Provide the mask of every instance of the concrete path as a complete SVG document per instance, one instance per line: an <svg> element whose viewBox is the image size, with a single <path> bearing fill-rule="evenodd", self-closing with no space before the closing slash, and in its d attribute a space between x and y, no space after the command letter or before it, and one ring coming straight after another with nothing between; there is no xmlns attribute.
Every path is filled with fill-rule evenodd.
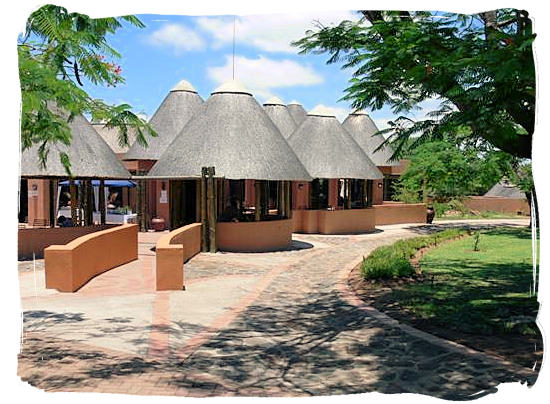
<svg viewBox="0 0 550 404"><path fill-rule="evenodd" d="M20 280L24 321L24 331L18 372L22 379L44 390L114 392L140 394L206 396L233 395L284 396L346 394L374 391L385 393L412 392L450 399L463 399L493 391L501 382L536 380L536 372L479 353L400 324L357 300L346 288L345 280L350 270L375 247L445 227L466 224L455 221L433 225L404 225L380 226L376 233L347 236L295 235L292 248L287 251L258 254L219 253L197 255L185 265L186 291L154 292L154 253L150 250L158 235L140 234L140 259L98 276L73 295L44 289L43 266L20 262ZM503 225L528 225L527 220L469 221L472 226Z"/></svg>

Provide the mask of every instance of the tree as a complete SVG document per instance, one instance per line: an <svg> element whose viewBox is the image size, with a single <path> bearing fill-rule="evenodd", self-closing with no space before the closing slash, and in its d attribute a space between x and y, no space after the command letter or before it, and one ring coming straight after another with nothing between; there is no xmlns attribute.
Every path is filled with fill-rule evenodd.
<svg viewBox="0 0 550 404"><path fill-rule="evenodd" d="M330 55L327 63L343 62L343 69L353 69L353 76L343 98L355 108L379 109L388 104L396 115L416 109L422 101L436 99L440 101L439 108L424 119L414 121L403 115L390 122L390 128L381 132L391 133L389 140L394 145L395 157L425 142L451 136L463 146L494 147L520 158L530 158L535 116L535 72L532 49L534 37L527 12L510 9L504 9L470 15L447 13L415 12L361 11L363 16L359 22L344 21L336 26L325 27L320 25L313 31L307 31L305 37L293 43L303 53L311 52Z"/></svg>
<svg viewBox="0 0 550 404"><path fill-rule="evenodd" d="M103 18L93 19L79 13L70 13L64 8L52 5L46 5L32 13L27 22L25 35L18 39L19 72L22 95L21 140L23 150L35 144L40 144L38 153L42 164L46 164L50 145L57 142L70 144L71 135L67 122L80 113L87 115L95 122L104 122L108 128L118 128L120 145L127 145L129 128L135 129L138 142L147 146L146 135L156 136L155 132L149 124L132 112L130 105L124 104L113 106L92 97L83 89L85 84L112 86L123 83L122 68L112 61L120 56L107 42L106 35L115 33L125 22L140 28L145 26L136 16L125 16L118 18ZM70 156L63 154L59 156L70 175Z"/></svg>

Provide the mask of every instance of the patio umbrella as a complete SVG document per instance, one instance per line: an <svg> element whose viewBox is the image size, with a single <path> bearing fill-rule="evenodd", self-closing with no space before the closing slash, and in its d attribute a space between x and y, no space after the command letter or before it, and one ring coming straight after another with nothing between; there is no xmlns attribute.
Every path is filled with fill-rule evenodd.
<svg viewBox="0 0 550 404"><path fill-rule="evenodd" d="M306 119L287 140L300 160L313 178L334 179L382 179L383 175L338 121L333 113L325 107L318 106L309 112Z"/></svg>
<svg viewBox="0 0 550 404"><path fill-rule="evenodd" d="M166 150L149 172L149 177L176 178L197 178L201 176L201 167L215 166L216 176L231 179L285 180L310 180L311 178L273 122L251 94L242 84L231 80L213 91L211 96L205 103L201 112L192 118Z"/></svg>
<svg viewBox="0 0 550 404"><path fill-rule="evenodd" d="M144 147L135 142L125 154L124 160L158 160L159 158L189 120L200 108L204 102L203 100L194 88L189 82L182 80L169 92L149 122L157 132L157 137L148 137L148 147Z"/></svg>
<svg viewBox="0 0 550 404"><path fill-rule="evenodd" d="M307 112L299 102L295 100L294 100L287 104L287 106L288 110L291 115L295 121L297 126L298 126L305 120L307 116Z"/></svg>
<svg viewBox="0 0 550 404"><path fill-rule="evenodd" d="M276 97L272 97L264 103L264 109L273 122L277 127L280 131L283 136L287 139L297 127L297 125L294 119L290 114L287 107L280 99Z"/></svg>
<svg viewBox="0 0 550 404"><path fill-rule="evenodd" d="M390 161L393 151L389 145L386 145L378 151L375 150L385 141L383 135L374 135L379 131L375 124L365 111L359 110L349 114L342 124L342 125L350 134L376 166L399 166L399 161Z"/></svg>
<svg viewBox="0 0 550 404"><path fill-rule="evenodd" d="M61 162L59 156L63 151L69 156L72 177L89 178L108 178L127 179L131 177L129 173L118 159L115 154L84 116L77 114L68 124L72 137L70 145L68 146L58 142L51 145L45 168L41 165L38 155L38 143L21 152L21 177L49 178L68 177L67 171Z"/></svg>

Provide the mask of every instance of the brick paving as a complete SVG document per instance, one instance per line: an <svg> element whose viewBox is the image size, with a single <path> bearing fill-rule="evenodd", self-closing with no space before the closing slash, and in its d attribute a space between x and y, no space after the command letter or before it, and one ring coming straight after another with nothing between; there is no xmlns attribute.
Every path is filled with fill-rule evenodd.
<svg viewBox="0 0 550 404"><path fill-rule="evenodd" d="M198 255L185 265L186 291L154 292L154 253L150 250L155 236L140 237L140 259L97 277L75 294L65 294L43 289L43 269L29 270L28 263L20 263L20 273L24 326L18 373L23 380L45 391L87 391L149 395L218 396L297 396L347 394L375 391L386 393L419 393L447 399L468 399L495 391L499 383L517 381L534 383L538 373L404 326L356 300L345 287L345 278L351 267L376 247L443 227L461 225L456 222L430 226L408 225L381 226L380 231L369 234L344 236L295 235L293 245L288 251L258 254L219 253ZM528 224L520 220L476 221L476 226ZM35 290L35 272L39 281Z"/></svg>

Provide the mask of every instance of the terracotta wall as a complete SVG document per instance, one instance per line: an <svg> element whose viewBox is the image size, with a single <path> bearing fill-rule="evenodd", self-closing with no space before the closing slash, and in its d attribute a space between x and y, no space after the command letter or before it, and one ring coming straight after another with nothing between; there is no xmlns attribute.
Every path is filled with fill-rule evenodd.
<svg viewBox="0 0 550 404"><path fill-rule="evenodd" d="M291 192L292 198L292 209L295 210L307 209L309 206L309 195L310 183L306 181L293 181L291 184L292 188Z"/></svg>
<svg viewBox="0 0 550 404"><path fill-rule="evenodd" d="M88 234L118 226L115 224L109 224L105 225L101 225L77 227L49 228L30 228L18 230L18 259L32 259L34 253L36 258L43 258L43 252L45 248L51 245L55 245L66 244L79 237Z"/></svg>
<svg viewBox="0 0 550 404"><path fill-rule="evenodd" d="M274 251L284 249L290 245L292 238L292 219L287 219L283 220L278 220L251 222L223 222L217 223L216 230L217 244L219 249L223 251L244 252L257 252Z"/></svg>
<svg viewBox="0 0 550 404"><path fill-rule="evenodd" d="M51 245L44 250L45 266L46 288L53 288L63 292L74 292L95 276L101 273L137 259L138 247L137 237L138 233L138 226L134 224L126 224L82 236L64 245Z"/></svg>
<svg viewBox="0 0 550 404"><path fill-rule="evenodd" d="M183 267L183 263L201 251L201 231L202 227L201 223L194 223L177 229L165 235L159 239L156 245L156 290L180 290L184 289L184 272Z"/></svg>
<svg viewBox="0 0 550 404"><path fill-rule="evenodd" d="M527 199L519 198L485 197L483 196L474 196L464 200L464 205L469 209L475 211L489 211L514 214L530 215L530 208Z"/></svg>
<svg viewBox="0 0 550 404"><path fill-rule="evenodd" d="M301 210L293 211L293 231L298 232L312 234L318 233L323 234L349 234L366 232L374 230L375 226L375 210L371 208L363 209L339 210Z"/></svg>
<svg viewBox="0 0 550 404"><path fill-rule="evenodd" d="M392 202L387 203L385 202L381 205L374 205L376 220L376 225L396 224L413 223L426 223L427 210L425 204L408 204Z"/></svg>
<svg viewBox="0 0 550 404"><path fill-rule="evenodd" d="M383 180L373 180L373 188L372 197L373 199L372 204L375 205L382 204L383 202L383 197L384 193L383 186Z"/></svg>

